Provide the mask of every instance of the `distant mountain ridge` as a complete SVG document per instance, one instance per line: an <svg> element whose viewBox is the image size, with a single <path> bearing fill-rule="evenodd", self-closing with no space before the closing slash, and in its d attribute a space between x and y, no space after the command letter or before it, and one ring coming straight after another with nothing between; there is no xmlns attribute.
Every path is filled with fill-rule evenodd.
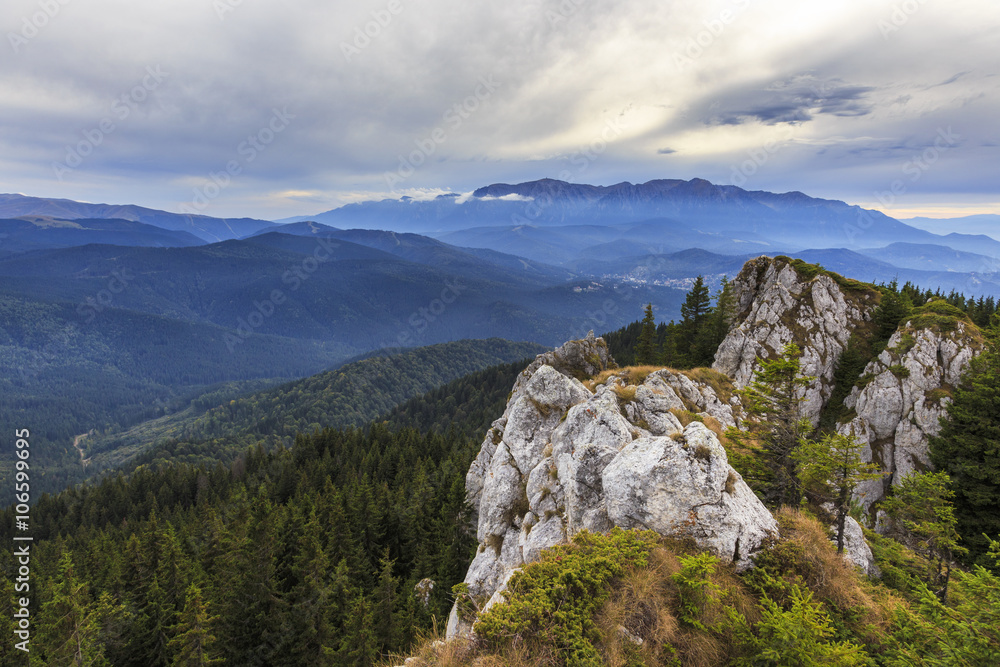
<svg viewBox="0 0 1000 667"><path fill-rule="evenodd" d="M198 215L178 214L132 205L93 204L64 199L52 199L33 197L17 194L0 194L0 218L17 218L25 216L43 216L63 220L92 219L115 219L135 221L170 230L187 232L207 242L214 242L243 237L265 228L278 226L273 222L248 218L229 219Z"/></svg>
<svg viewBox="0 0 1000 667"><path fill-rule="evenodd" d="M0 256L35 250L78 246L96 243L126 246L161 247L189 247L203 244L204 240L186 231L171 230L135 221L116 219L89 219L61 220L46 216L25 216L15 219L0 219Z"/></svg>

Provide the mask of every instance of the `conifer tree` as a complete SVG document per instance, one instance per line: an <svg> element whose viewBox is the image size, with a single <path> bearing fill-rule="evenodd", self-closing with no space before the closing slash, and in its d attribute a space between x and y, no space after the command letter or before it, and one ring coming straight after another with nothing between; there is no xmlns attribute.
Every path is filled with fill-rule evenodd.
<svg viewBox="0 0 1000 667"><path fill-rule="evenodd" d="M745 449L759 449L757 456L747 459L746 475L752 488L763 496L764 502L772 506L797 505L801 496L796 470L796 461L793 454L805 434L812 430L811 424L800 417L800 389L815 379L810 376L800 376L800 349L794 344L788 344L783 348L781 356L774 359L760 359L753 382L740 392L745 414L749 418L746 430L730 429L726 436L737 445Z"/></svg>
<svg viewBox="0 0 1000 667"><path fill-rule="evenodd" d="M203 598L201 588L193 582L187 589L185 605L175 629L175 634L168 644L173 654L172 667L205 667L211 665L221 664L222 660L215 653L216 638L212 629L217 617L210 615L207 604Z"/></svg>
<svg viewBox="0 0 1000 667"><path fill-rule="evenodd" d="M38 617L37 644L30 655L32 665L61 665L87 667L102 667L110 664L105 657L100 635L102 612L107 611L107 599L98 605L91 600L87 583L78 580L70 552L64 552L59 561L58 574L50 584Z"/></svg>
<svg viewBox="0 0 1000 667"><path fill-rule="evenodd" d="M711 309L711 301L709 288L704 282L703 276L697 276L691 289L687 294L684 302L681 306L682 320L680 324L681 343L679 347L683 356L689 367L694 365L697 355L699 334Z"/></svg>
<svg viewBox="0 0 1000 667"><path fill-rule="evenodd" d="M373 628L373 616L371 606L362 594L353 601L344 632L344 637L336 655L336 664L345 666L358 667L373 667L378 657L378 649L377 638Z"/></svg>
<svg viewBox="0 0 1000 667"><path fill-rule="evenodd" d="M635 361L636 365L649 365L655 363L656 359L656 348L657 330L652 304L650 303L645 307L641 330L636 348Z"/></svg>
<svg viewBox="0 0 1000 667"><path fill-rule="evenodd" d="M396 620L399 603L397 598L398 592L398 580L393 575L393 568L395 564L389 557L387 552L380 561L377 584L373 596L373 606L372 611L375 637L382 653L396 649L402 628L398 627Z"/></svg>
<svg viewBox="0 0 1000 667"><path fill-rule="evenodd" d="M710 366L713 362L718 348L725 338L727 334L734 315L735 306L732 285L724 275L719 288L714 295L715 304L710 308L709 312L696 336L695 345L696 354L690 365L694 366Z"/></svg>
<svg viewBox="0 0 1000 667"><path fill-rule="evenodd" d="M949 489L950 479L945 472L930 473L912 473L901 480L894 488L894 494L884 500L883 507L897 529L909 534L918 550L929 559L929 579L939 587L938 595L943 602L947 602L948 585L954 560L968 551L959 544L960 537L957 531L957 523L952 502L955 494Z"/></svg>
<svg viewBox="0 0 1000 667"><path fill-rule="evenodd" d="M1000 318L994 316L994 326L987 331L988 348L972 362L947 409L947 417L942 420L942 428L938 436L930 439L931 458L937 468L948 473L955 496L955 511L959 533L970 550L970 557L989 567L993 566L984 557L988 549L987 536L1000 536L1000 324Z"/></svg>
<svg viewBox="0 0 1000 667"><path fill-rule="evenodd" d="M804 487L821 503L832 503L834 508L838 553L843 553L845 525L850 509L851 496L861 482L880 478L883 474L877 464L862 462L861 455L864 445L854 437L831 432L819 440L803 440L794 457L798 463L798 473Z"/></svg>

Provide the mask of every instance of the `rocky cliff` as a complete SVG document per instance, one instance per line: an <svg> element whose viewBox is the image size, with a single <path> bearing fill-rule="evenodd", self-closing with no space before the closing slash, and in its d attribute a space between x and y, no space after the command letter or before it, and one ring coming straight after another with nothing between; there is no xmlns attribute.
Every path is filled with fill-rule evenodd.
<svg viewBox="0 0 1000 667"><path fill-rule="evenodd" d="M769 359L780 355L785 344L794 343L802 349L801 366L803 374L817 378L802 391L802 415L816 423L833 390L833 378L837 363L853 332L870 320L878 300L878 292L865 284L847 280L796 260L760 257L746 263L733 283L736 311L733 325L717 352L713 367L731 377L739 389L752 382L754 371L759 368L759 358Z"/></svg>
<svg viewBox="0 0 1000 667"><path fill-rule="evenodd" d="M647 372L610 370L604 342L591 336L539 357L518 379L503 416L493 424L467 477L467 492L477 514L478 550L465 579L470 595L484 608L499 600L505 583L518 567L535 559L542 550L562 542L580 530L605 531L614 526L650 528L662 534L693 538L697 543L743 568L767 536L778 531L775 520L731 466L715 431L735 424L725 378L702 368L701 377L665 370ZM454 611L449 622L449 636L468 631Z"/></svg>
<svg viewBox="0 0 1000 667"><path fill-rule="evenodd" d="M836 366L853 333L870 336L872 319L881 296L876 289L793 259L760 257L747 263L734 282L736 313L730 331L719 348L713 368L682 372L648 367L617 369L602 339L589 336L538 357L518 378L502 416L493 423L466 478L468 497L474 508L479 548L465 578L469 594L481 610L501 600L506 583L517 569L581 530L606 531L614 526L652 529L661 534L686 537L740 568L750 567L753 554L779 526L729 462L718 436L744 419L736 390L750 384L762 358L774 358L788 342L800 346L802 373L816 377L803 391L802 412L816 424L833 391ZM962 313L929 305L915 311L866 369L844 403L849 412L836 428L868 442L870 457L882 464L889 476L861 490L867 506L884 496L885 485L911 471L928 467L928 438L936 433L951 391L983 344L976 328ZM870 575L878 574L859 524L849 518L845 555ZM449 637L465 633L472 628L453 611L448 626Z"/></svg>
<svg viewBox="0 0 1000 667"><path fill-rule="evenodd" d="M852 412L837 425L838 432L854 436L867 444L866 460L878 462L887 473L884 479L864 483L855 497L867 508L883 498L888 487L912 472L931 469L928 447L929 438L937 434L953 387L957 385L970 360L983 349L983 340L973 325L956 316L916 316L902 325L891 338L885 350L866 366L864 373L845 400L845 405Z"/></svg>

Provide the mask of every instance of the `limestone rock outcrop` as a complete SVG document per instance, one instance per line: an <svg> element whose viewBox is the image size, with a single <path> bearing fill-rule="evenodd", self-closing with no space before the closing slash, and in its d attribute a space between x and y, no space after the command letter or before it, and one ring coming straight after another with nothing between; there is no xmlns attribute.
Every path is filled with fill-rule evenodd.
<svg viewBox="0 0 1000 667"><path fill-rule="evenodd" d="M877 292L861 285L837 280L822 271L811 276L802 273L786 258L760 257L747 262L733 283L736 316L732 327L717 351L713 367L731 377L739 389L752 383L754 371L759 367L758 356L766 359L778 357L787 343L796 343L802 350L801 364L802 374L817 378L802 390L802 415L817 424L821 411L832 393L836 365L854 330L870 319L877 302Z"/></svg>
<svg viewBox="0 0 1000 667"><path fill-rule="evenodd" d="M744 568L767 536L778 532L776 521L727 461L726 453L711 427L719 430L736 424L727 378L704 369L694 376L665 369L639 376L626 369L617 373L601 368L610 365L603 339L586 338L539 357L518 379L502 417L495 421L466 477L467 494L476 511L478 550L465 579L470 595L483 606L497 603L510 576L523 565L536 559L542 550L563 542L580 530L606 531L614 526L651 529L661 533L693 538L699 545ZM448 632L452 636L469 631L453 610ZM587 387L580 378L605 370Z"/></svg>
<svg viewBox="0 0 1000 667"><path fill-rule="evenodd" d="M867 541L864 536L861 525L852 517L847 517L845 521L844 542L844 556L852 563L859 568L869 577L881 577L881 572L875 563L875 558Z"/></svg>
<svg viewBox="0 0 1000 667"><path fill-rule="evenodd" d="M863 483L855 496L866 508L883 498L888 487L912 472L930 470L928 440L940 431L939 419L944 416L952 389L958 384L970 360L982 350L982 342L964 322L956 321L953 328L936 326L915 327L912 321L902 326L891 338L883 352L870 362L844 403L855 414L837 425L838 432L854 436L867 444L864 458L878 462L887 473L886 478Z"/></svg>

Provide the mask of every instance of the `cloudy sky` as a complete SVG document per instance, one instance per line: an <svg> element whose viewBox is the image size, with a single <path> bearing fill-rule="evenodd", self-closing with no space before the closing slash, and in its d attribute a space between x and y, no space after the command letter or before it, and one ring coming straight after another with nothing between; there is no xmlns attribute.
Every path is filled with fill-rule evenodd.
<svg viewBox="0 0 1000 667"><path fill-rule="evenodd" d="M698 177L752 189L802 192L882 209L895 217L1000 213L1000 5L994 0L845 0L821 3L796 0L514 0L500 2L263 0L4 0L0 54L0 191L113 203L132 203L174 211L194 208L210 215L270 218L315 213L361 199L467 191L486 184L550 177L597 184Z"/></svg>

